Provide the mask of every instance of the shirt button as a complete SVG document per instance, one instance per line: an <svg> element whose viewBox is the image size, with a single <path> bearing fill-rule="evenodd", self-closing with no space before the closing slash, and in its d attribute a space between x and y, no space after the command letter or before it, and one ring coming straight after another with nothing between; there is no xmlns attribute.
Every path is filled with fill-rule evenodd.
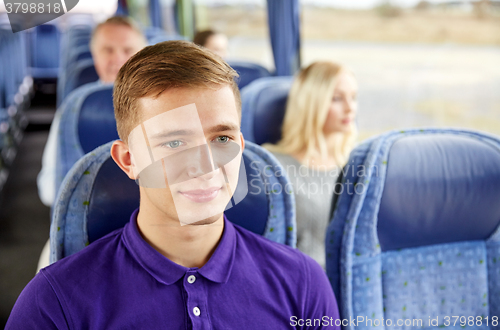
<svg viewBox="0 0 500 330"><path fill-rule="evenodd" d="M194 307L193 310L193 314L196 316L200 316L200 312L201 313L199 308L198 307Z"/></svg>
<svg viewBox="0 0 500 330"><path fill-rule="evenodd" d="M195 282L196 281L196 277L194 275L190 275L187 279L188 283L191 284Z"/></svg>

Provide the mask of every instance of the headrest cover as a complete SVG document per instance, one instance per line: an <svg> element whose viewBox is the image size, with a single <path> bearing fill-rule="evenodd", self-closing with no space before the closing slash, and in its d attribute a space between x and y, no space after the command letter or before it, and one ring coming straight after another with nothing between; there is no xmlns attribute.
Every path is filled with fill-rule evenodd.
<svg viewBox="0 0 500 330"><path fill-rule="evenodd" d="M270 143L277 143L281 138L281 129L285 113L288 94L291 84L291 80L288 82L274 85L264 90L260 93L255 107L254 130L255 143L259 144Z"/></svg>
<svg viewBox="0 0 500 330"><path fill-rule="evenodd" d="M80 111L78 122L78 133L80 144L84 153L88 153L101 145L119 138L116 128L116 122L114 114L113 100L112 98L113 86L108 87L94 92L88 95L82 104Z"/></svg>
<svg viewBox="0 0 500 330"><path fill-rule="evenodd" d="M139 188L134 181L129 179L127 175L119 168L110 156L102 165L95 179L90 198L87 219L88 238L90 243L104 236L113 231L122 227L128 222L133 211L139 207Z"/></svg>
<svg viewBox="0 0 500 330"><path fill-rule="evenodd" d="M500 221L500 151L491 145L477 139L449 134L435 134L404 137L394 143L387 158L387 174L378 216L378 238L383 251L461 241L482 240L487 238L494 232Z"/></svg>

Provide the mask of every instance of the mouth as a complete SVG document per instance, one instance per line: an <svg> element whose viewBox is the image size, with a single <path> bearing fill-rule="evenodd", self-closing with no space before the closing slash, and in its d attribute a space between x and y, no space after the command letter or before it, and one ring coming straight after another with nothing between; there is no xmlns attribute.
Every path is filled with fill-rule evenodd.
<svg viewBox="0 0 500 330"><path fill-rule="evenodd" d="M342 120L342 124L346 125L350 123L352 120L348 118L349 119L346 119Z"/></svg>
<svg viewBox="0 0 500 330"><path fill-rule="evenodd" d="M184 191L179 191L180 194L190 200L196 203L204 203L209 202L216 198L218 195L221 189L221 187L211 187L213 188L203 189L190 190Z"/></svg>

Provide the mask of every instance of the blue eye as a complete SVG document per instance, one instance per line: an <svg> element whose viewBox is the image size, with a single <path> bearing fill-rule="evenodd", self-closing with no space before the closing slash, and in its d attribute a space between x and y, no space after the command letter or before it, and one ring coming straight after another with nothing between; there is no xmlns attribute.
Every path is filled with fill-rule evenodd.
<svg viewBox="0 0 500 330"><path fill-rule="evenodd" d="M172 149L175 149L179 147L183 144L180 140L173 140L175 141L171 141L164 144L161 146L165 146Z"/></svg>
<svg viewBox="0 0 500 330"><path fill-rule="evenodd" d="M220 136L216 138L215 141L221 144L225 144L229 142L231 140L230 137L226 136Z"/></svg>

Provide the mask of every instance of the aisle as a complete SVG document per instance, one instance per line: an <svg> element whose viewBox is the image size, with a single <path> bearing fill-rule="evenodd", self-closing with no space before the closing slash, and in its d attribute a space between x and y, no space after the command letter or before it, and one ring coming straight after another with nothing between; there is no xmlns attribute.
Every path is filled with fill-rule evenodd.
<svg viewBox="0 0 500 330"><path fill-rule="evenodd" d="M13 305L21 291L32 278L35 273L40 253L49 235L49 219L50 209L42 204L38 197L36 182L36 177L41 167L41 159L45 143L47 139L49 126L47 122L53 113L55 106L51 100L36 98L27 116L35 115L37 119L28 126L3 191L3 197L0 203L0 329L4 327Z"/></svg>

